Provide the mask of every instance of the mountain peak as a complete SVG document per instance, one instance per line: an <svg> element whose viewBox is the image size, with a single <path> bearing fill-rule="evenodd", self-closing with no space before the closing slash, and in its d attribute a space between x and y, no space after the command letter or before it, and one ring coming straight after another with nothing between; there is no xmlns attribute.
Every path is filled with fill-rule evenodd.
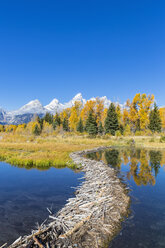
<svg viewBox="0 0 165 248"><path fill-rule="evenodd" d="M59 103L58 99L54 98L49 104L44 107L46 107L58 104Z"/></svg>
<svg viewBox="0 0 165 248"><path fill-rule="evenodd" d="M34 99L36 100L32 100L23 106L23 107L29 105L42 105L38 99Z"/></svg>
<svg viewBox="0 0 165 248"><path fill-rule="evenodd" d="M68 102L72 104L72 105L77 101L79 101L83 103L84 105L86 101L85 98L84 100L81 93L79 93L75 95L71 101Z"/></svg>
<svg viewBox="0 0 165 248"><path fill-rule="evenodd" d="M65 109L70 108L74 105L76 101L80 101L84 107L86 100L83 98L81 93L77 93L69 102L63 103L61 103L55 98L47 105L43 107L43 106L38 99L33 100L29 102L16 111L12 111L8 112L3 110L4 109L0 109L0 122L6 124L16 124L25 123L29 122L34 114L38 114L40 116L44 116L46 112L48 112L54 115L54 114L58 112L59 113L63 111ZM104 97L97 97L98 99L102 100L105 108L108 108L111 102L106 96L102 96ZM94 97L89 100L97 100ZM124 105L119 105L122 106Z"/></svg>
<svg viewBox="0 0 165 248"><path fill-rule="evenodd" d="M74 96L73 100L77 100L78 99L82 100L82 95L83 94L79 93Z"/></svg>
<svg viewBox="0 0 165 248"><path fill-rule="evenodd" d="M59 99L54 98L48 105L44 106L44 109L46 109L46 111L54 113L57 112L60 104L58 100Z"/></svg>
<svg viewBox="0 0 165 248"><path fill-rule="evenodd" d="M18 110L17 111L13 111L14 114L20 114L31 113L35 114L36 113L43 113L44 111L43 107L39 100L38 99L34 99L36 100L33 100L29 102L23 106Z"/></svg>
<svg viewBox="0 0 165 248"><path fill-rule="evenodd" d="M21 106L21 110L22 108L26 108L26 106L42 106L42 105L38 99L34 99L36 100L33 100L29 102L22 107Z"/></svg>

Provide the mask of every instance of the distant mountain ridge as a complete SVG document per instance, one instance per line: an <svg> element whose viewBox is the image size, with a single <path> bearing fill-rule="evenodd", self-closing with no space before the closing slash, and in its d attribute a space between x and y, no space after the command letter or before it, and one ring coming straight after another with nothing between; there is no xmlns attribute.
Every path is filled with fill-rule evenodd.
<svg viewBox="0 0 165 248"><path fill-rule="evenodd" d="M19 109L14 111L6 111L1 108L0 109L0 123L3 124L17 124L26 123L30 121L34 115L35 114L39 115L40 117L44 116L47 112L54 114L57 112L59 113L65 109L68 108L72 107L76 101L80 101L83 105L85 104L87 100L83 98L81 93L78 93L73 99L66 103L60 103L56 98L51 101L48 105L44 106L40 103L40 101L36 99L36 100L31 101L23 106ZM106 96L102 97L98 97L98 99L102 100L104 104L104 105L107 109L112 101L108 100ZM96 100L96 98L92 97L94 98L88 99L91 100Z"/></svg>

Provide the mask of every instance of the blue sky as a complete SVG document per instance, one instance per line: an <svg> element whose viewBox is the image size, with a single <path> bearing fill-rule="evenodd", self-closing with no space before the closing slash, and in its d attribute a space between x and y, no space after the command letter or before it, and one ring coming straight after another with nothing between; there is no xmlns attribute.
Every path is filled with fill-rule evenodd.
<svg viewBox="0 0 165 248"><path fill-rule="evenodd" d="M6 0L0 2L0 105L6 109L15 109L33 99L39 99L44 105L50 102L54 98L58 98L62 103L69 100L80 91L86 99L95 96L101 96L105 95L112 100L118 100L122 103L128 98L132 98L136 92L154 93L159 105L165 105L165 17L164 13L165 9L165 1L139 0L111 0L107 1L101 0L57 0L43 0Z"/></svg>

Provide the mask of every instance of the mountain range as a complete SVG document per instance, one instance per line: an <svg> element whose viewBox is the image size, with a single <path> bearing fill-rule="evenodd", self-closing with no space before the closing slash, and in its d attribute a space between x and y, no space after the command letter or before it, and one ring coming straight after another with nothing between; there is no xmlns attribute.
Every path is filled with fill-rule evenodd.
<svg viewBox="0 0 165 248"><path fill-rule="evenodd" d="M83 98L81 93L78 93L73 99L66 103L60 103L57 99L53 99L48 105L44 106L41 104L39 100L35 100L31 101L17 110L13 111L5 111L4 109L0 108L0 124L13 124L18 125L16 124L26 123L30 121L34 115L35 114L39 115L41 117L45 115L47 111L48 112L52 114L58 113L64 110L64 109L72 107L76 101L80 101L83 105L86 103L86 99ZM108 108L111 102L112 101L108 100L106 96L102 97L97 97L104 102L104 107ZM97 100L94 97L89 100Z"/></svg>

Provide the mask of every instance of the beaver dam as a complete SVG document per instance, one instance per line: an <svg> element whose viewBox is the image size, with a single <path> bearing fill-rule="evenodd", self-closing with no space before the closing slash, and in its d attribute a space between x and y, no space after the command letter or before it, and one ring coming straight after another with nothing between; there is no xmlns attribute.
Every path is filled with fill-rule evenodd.
<svg viewBox="0 0 165 248"><path fill-rule="evenodd" d="M106 246L107 241L111 240L118 229L123 216L127 214L128 205L130 200L127 194L125 187L117 176L115 170L109 167L101 161L93 161L84 157L87 153L101 150L99 149L95 149L91 151L75 152L70 155L74 162L75 163L82 166L82 170L85 172L84 179L80 186L76 188L76 194L74 198L70 198L66 204L56 215L52 215L51 210L50 213L49 220L45 222L35 230L30 235L18 238L11 246L4 245L3 247L7 247L14 248L18 247L22 248L24 247L28 248L33 247L43 248L58 247L81 247L101 247Z"/></svg>

